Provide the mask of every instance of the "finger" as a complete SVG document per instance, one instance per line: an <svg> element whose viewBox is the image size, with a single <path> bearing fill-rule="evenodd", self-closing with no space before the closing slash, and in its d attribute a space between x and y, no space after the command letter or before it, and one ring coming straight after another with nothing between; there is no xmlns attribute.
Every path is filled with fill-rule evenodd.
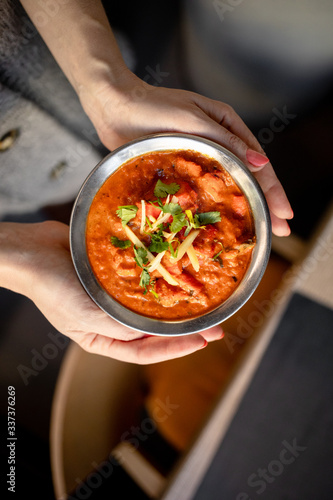
<svg viewBox="0 0 333 500"><path fill-rule="evenodd" d="M251 151L257 152L261 154L261 161L264 160L267 164L268 159L261 145L257 139L238 114L234 110L231 106L224 106L220 108L220 112L222 115L218 116L218 123L223 127L241 139L248 149Z"/></svg>
<svg viewBox="0 0 333 500"><path fill-rule="evenodd" d="M293 213L292 209L285 192L280 182L277 178L274 171L272 166L269 163L265 168L258 171L252 170L254 175L258 181L265 195L267 202L272 213L277 217L281 219L290 219L293 217Z"/></svg>
<svg viewBox="0 0 333 500"><path fill-rule="evenodd" d="M279 223L274 219L275 223L273 227L274 234L283 235L289 234L290 231L287 222L283 223L282 219L291 219L293 216L293 212L289 201L284 190L273 169L272 165L268 162L265 166L255 167L246 160L247 147L245 143L238 137L226 130L222 134L220 131L220 138L219 143L240 158L253 173L260 185L266 198L270 211L279 219Z"/></svg>
<svg viewBox="0 0 333 500"><path fill-rule="evenodd" d="M209 115L211 130L205 130L206 136L219 143L233 153L254 173L262 188L267 199L270 209L277 217L289 219L293 217L293 212L285 192L275 173L273 168L268 159L264 154L261 145L243 121L231 107L217 101L204 100L198 99L201 106L204 102L205 108L200 108Z"/></svg>
<svg viewBox="0 0 333 500"><path fill-rule="evenodd" d="M281 219L277 217L272 213L271 213L272 231L276 236L284 237L285 236L289 236L291 232L288 222L284 219Z"/></svg>
<svg viewBox="0 0 333 500"><path fill-rule="evenodd" d="M80 343L81 347L89 352L105 356L122 361L138 364L148 364L160 362L185 356L204 348L208 343L201 335L197 334L174 337L147 336L127 342L108 338L100 335L92 334L88 334Z"/></svg>
<svg viewBox="0 0 333 500"><path fill-rule="evenodd" d="M224 337L224 333L222 328L220 324L216 326L212 327L204 331L200 332L200 335L208 342L210 342L222 339Z"/></svg>
<svg viewBox="0 0 333 500"><path fill-rule="evenodd" d="M246 155L246 151L250 148L244 141L241 137L241 135L237 135L233 132L233 128L229 130L218 122L206 116L202 128L201 135L216 142L224 147L237 156L246 166L250 165L248 161Z"/></svg>
<svg viewBox="0 0 333 500"><path fill-rule="evenodd" d="M78 341L88 335L99 335L102 337L124 341L130 341L142 337L143 333L129 328L110 317L103 311L87 296L80 300L85 300L85 315L80 318L79 329L67 328L65 333L74 340ZM89 334L85 332L96 332Z"/></svg>
<svg viewBox="0 0 333 500"><path fill-rule="evenodd" d="M202 96L194 96L196 104L202 111L204 115L205 121L208 127L206 131L206 135L228 149L241 159L247 166L250 164L247 158L246 153L248 149L258 151L265 154L260 144L253 134L240 117L231 106L225 104L218 101L202 98ZM270 160L266 159L266 163Z"/></svg>

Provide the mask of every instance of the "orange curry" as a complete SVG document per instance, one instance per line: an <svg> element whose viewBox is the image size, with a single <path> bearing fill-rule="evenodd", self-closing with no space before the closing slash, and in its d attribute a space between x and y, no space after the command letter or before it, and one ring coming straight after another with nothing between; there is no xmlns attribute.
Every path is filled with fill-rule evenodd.
<svg viewBox="0 0 333 500"><path fill-rule="evenodd" d="M115 171L106 181L96 194L89 211L86 230L86 243L89 260L94 273L103 288L117 301L126 307L142 315L164 320L180 320L201 315L215 308L228 299L242 279L249 265L255 241L254 226L250 208L245 196L225 169L214 160L193 151L152 152L132 159Z"/></svg>

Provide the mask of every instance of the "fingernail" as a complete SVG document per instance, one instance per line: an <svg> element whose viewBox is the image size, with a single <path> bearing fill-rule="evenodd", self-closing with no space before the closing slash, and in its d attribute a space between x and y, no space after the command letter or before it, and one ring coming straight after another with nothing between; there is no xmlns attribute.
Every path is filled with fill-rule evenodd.
<svg viewBox="0 0 333 500"><path fill-rule="evenodd" d="M285 236L289 236L291 233L291 229L288 223L287 224L286 232Z"/></svg>
<svg viewBox="0 0 333 500"><path fill-rule="evenodd" d="M285 225L284 230L280 232L279 236L283 237L287 237L291 234L291 230L289 225L286 220L285 223Z"/></svg>
<svg viewBox="0 0 333 500"><path fill-rule="evenodd" d="M269 159L266 156L251 149L247 149L246 153L246 157L249 163L250 163L254 166L260 167L269 163Z"/></svg>
<svg viewBox="0 0 333 500"><path fill-rule="evenodd" d="M208 345L208 341L206 340L204 340L204 344L198 349L203 349L204 348Z"/></svg>

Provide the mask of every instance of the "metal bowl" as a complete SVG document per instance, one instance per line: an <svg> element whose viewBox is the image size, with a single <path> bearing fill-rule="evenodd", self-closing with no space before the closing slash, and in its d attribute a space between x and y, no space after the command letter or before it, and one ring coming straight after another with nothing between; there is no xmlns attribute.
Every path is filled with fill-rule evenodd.
<svg viewBox="0 0 333 500"><path fill-rule="evenodd" d="M221 323L241 308L254 292L262 277L266 268L271 248L271 224L268 207L260 186L249 171L237 157L221 146L209 140L185 134L159 134L145 137L128 143L109 154L94 168L81 187L73 208L70 224L70 245L72 258L76 272L84 288L94 302L111 317L130 328L148 334L168 336L184 335L201 331ZM253 214L256 238L256 244L254 248L250 265L245 275L237 288L227 300L215 309L201 316L189 319L177 321L168 321L153 319L131 311L116 301L101 287L92 270L87 256L85 236L87 215L95 195L101 186L112 173L130 159L151 152L169 150L193 150L212 158L220 163L227 170L246 196Z"/></svg>

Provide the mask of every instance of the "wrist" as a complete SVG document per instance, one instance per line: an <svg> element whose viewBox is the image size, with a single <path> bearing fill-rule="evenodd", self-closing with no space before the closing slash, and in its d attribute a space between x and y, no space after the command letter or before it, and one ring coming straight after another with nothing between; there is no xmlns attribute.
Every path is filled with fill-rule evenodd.
<svg viewBox="0 0 333 500"><path fill-rule="evenodd" d="M146 96L150 89L150 86L139 78L127 68L123 68L116 76L109 77L107 70L99 74L100 77L89 84L81 87L80 100L83 108L93 124L98 134L101 141L108 149L112 150L127 141L133 138L131 135L137 126L136 117L140 119L137 110L137 103L142 100L142 95Z"/></svg>
<svg viewBox="0 0 333 500"><path fill-rule="evenodd" d="M88 116L93 115L102 114L105 107L105 103L109 102L113 105L117 105L118 102L123 100L127 94L128 89L131 87L131 81L137 78L124 64L119 64L115 69L103 61L95 59L92 63L89 70L90 76L85 78L81 78L77 80L75 89L84 110L87 112Z"/></svg>
<svg viewBox="0 0 333 500"><path fill-rule="evenodd" d="M26 296L30 298L32 291L32 282L33 274L31 265L29 264L31 252L29 242L27 245L27 236L29 236L28 224L10 223L0 223L0 286L8 289L12 291Z"/></svg>
<svg viewBox="0 0 333 500"><path fill-rule="evenodd" d="M121 89L131 72L127 67L111 31L100 37L100 42L89 45L81 48L81 57L73 56L68 72L71 83L83 106L88 99L92 99L94 95L98 94L101 90L106 89L111 93L116 95ZM101 27L100 30L106 30L106 28Z"/></svg>

